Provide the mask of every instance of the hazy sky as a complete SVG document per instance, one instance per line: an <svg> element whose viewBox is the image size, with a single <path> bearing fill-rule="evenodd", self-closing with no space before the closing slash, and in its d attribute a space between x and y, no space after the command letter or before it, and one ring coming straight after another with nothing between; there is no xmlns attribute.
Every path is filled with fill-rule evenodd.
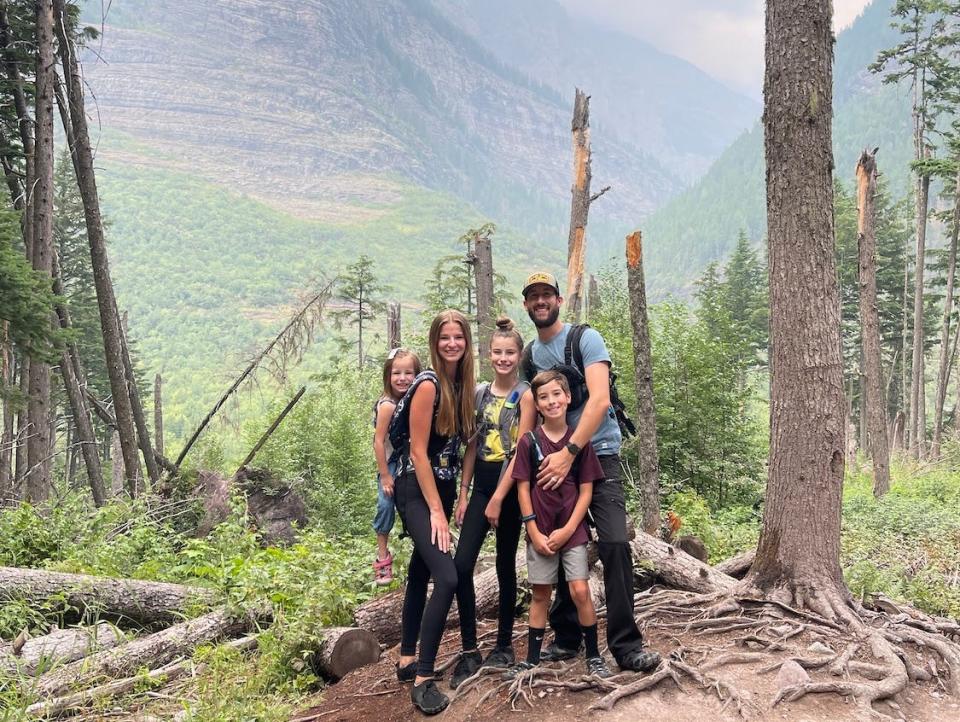
<svg viewBox="0 0 960 722"><path fill-rule="evenodd" d="M685 59L733 87L759 99L762 89L763 61L764 5L763 0L608 0L559 0L574 15L581 15L644 39L662 50ZM843 29L853 21L870 0L834 0L834 23L837 30Z"/></svg>

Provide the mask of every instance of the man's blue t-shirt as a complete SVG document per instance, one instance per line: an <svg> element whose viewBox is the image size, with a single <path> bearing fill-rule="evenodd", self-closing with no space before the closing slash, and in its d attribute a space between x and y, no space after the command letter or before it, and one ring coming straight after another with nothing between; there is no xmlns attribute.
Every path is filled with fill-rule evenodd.
<svg viewBox="0 0 960 722"><path fill-rule="evenodd" d="M532 361L536 372L547 370L564 363L564 351L571 324L564 324L563 329L549 341L544 343L537 338L532 343ZM603 456L619 453L622 442L621 432L614 413L611 406L591 440L596 455ZM582 334L580 344L584 368L594 363L603 362L610 363L610 356L601 335L594 328L586 328ZM579 408L568 412L566 419L568 426L576 428L586 404Z"/></svg>

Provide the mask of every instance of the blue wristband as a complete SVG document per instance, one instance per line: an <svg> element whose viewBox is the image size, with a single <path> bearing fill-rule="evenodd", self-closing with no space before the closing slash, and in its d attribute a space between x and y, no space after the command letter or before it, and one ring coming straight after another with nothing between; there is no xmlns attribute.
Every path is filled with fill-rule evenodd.
<svg viewBox="0 0 960 722"><path fill-rule="evenodd" d="M521 521L524 523L531 521L535 521L537 519L537 515L534 513L535 514L531 514L524 516L521 517Z"/></svg>

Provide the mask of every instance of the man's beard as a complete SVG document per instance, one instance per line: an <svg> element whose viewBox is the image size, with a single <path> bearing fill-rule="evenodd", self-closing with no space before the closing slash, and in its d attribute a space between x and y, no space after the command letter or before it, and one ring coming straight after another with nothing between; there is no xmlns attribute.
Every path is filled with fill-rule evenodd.
<svg viewBox="0 0 960 722"><path fill-rule="evenodd" d="M538 320L535 314L535 309L528 310L528 314L531 320L537 328L547 328L553 325L559 317L559 306L552 309L544 320Z"/></svg>

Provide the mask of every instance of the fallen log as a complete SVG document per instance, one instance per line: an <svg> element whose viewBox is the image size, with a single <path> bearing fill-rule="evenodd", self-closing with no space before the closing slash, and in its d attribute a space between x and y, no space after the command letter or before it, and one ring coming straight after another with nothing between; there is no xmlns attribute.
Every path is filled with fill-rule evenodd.
<svg viewBox="0 0 960 722"><path fill-rule="evenodd" d="M12 674L19 673L26 676L33 676L38 672L83 658L95 652L116 647L127 640L115 626L104 622L88 627L57 629L48 634L27 640L17 653L13 644L0 645L0 674Z"/></svg>
<svg viewBox="0 0 960 722"><path fill-rule="evenodd" d="M742 579L749 570L753 563L756 554L756 550L751 550L737 555L715 565L714 570L738 579Z"/></svg>
<svg viewBox="0 0 960 722"><path fill-rule="evenodd" d="M145 674L124 678L82 691L30 705L26 711L28 715L50 718L75 710L88 709L91 703L97 700L127 693L145 681L161 680L165 683L171 682L187 673L196 673L205 669L205 664L195 665L192 659L185 659L168 664ZM257 643L256 636L249 636L228 642L224 646L238 650L246 650L254 648Z"/></svg>
<svg viewBox="0 0 960 722"><path fill-rule="evenodd" d="M651 563L655 574L668 586L678 589L702 593L731 590L736 584L737 580L690 556L680 549L638 530L635 537L630 543L635 561L646 560Z"/></svg>
<svg viewBox="0 0 960 722"><path fill-rule="evenodd" d="M113 649L102 651L70 663L37 678L33 692L42 697L50 697L60 695L70 689L89 686L106 679L130 676L142 668L155 668L170 662L179 656L189 655L197 646L213 642L245 631L250 621L222 609L210 613L134 640Z"/></svg>
<svg viewBox="0 0 960 722"><path fill-rule="evenodd" d="M102 577L9 567L0 567L0 601L22 600L38 607L54 596L62 597L65 605L96 616L107 615L121 620L126 619L142 624L170 623L182 620L185 610L192 606L213 604L217 597L211 590L174 584Z"/></svg>
<svg viewBox="0 0 960 722"><path fill-rule="evenodd" d="M312 661L314 669L326 677L338 680L354 669L380 661L380 646L377 638L370 630L353 627L335 627L321 630L319 634L322 639Z"/></svg>

